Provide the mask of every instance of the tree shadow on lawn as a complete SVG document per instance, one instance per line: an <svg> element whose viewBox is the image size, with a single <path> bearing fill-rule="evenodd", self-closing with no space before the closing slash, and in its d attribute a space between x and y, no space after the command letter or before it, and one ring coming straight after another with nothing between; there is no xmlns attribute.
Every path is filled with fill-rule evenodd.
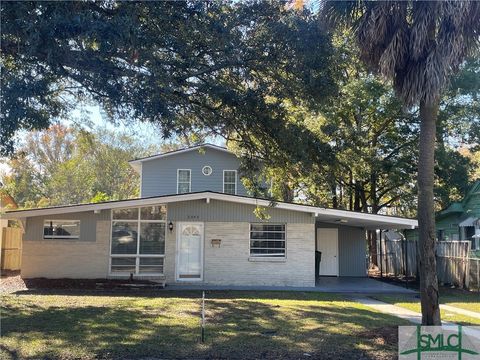
<svg viewBox="0 0 480 360"><path fill-rule="evenodd" d="M61 304L46 308L31 303L26 307L10 305L2 322L2 339L0 343L10 358L98 358L136 358L147 357L170 358L300 358L306 353L323 358L395 358L396 339L382 342L378 340L383 329L402 323L399 319L353 306L347 302L334 305L327 301L338 301L338 296L311 293L299 294L236 292L215 292L206 302L207 314L206 343L200 343L200 303L185 305L179 310L159 307L124 307L121 302L108 306L61 307ZM299 303L287 301L277 305L257 298L268 299L300 300ZM179 293L171 294L165 293L168 297L182 297Z"/></svg>

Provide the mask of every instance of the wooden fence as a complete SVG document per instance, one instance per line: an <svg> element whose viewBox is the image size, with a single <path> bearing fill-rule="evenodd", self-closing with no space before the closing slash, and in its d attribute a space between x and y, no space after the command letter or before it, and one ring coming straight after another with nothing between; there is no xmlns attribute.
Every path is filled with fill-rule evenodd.
<svg viewBox="0 0 480 360"><path fill-rule="evenodd" d="M480 291L480 259L476 258L470 258L469 275L469 289L474 290Z"/></svg>
<svg viewBox="0 0 480 360"><path fill-rule="evenodd" d="M438 241L436 245L437 273L438 279L441 284L453 285L462 288L479 289L480 277L480 259L470 258L470 251L471 241ZM381 272L387 276L404 277L418 277L417 256L417 242L404 240L392 240L382 237L377 243L377 259Z"/></svg>
<svg viewBox="0 0 480 360"><path fill-rule="evenodd" d="M1 270L20 270L21 266L22 239L23 230L21 228L6 227L2 228L1 255Z"/></svg>

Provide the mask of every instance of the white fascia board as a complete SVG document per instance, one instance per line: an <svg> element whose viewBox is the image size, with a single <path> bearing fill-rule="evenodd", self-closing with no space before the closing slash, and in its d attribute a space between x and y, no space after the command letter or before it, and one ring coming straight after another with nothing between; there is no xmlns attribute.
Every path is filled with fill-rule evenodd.
<svg viewBox="0 0 480 360"><path fill-rule="evenodd" d="M336 217L344 219L358 219L376 222L380 224L392 224L412 228L418 226L418 221L414 219L410 219L366 213L362 213L343 210L331 209L303 205L278 202L273 202L274 208L312 213L312 215L319 216L324 215ZM213 199L261 206L268 207L273 203L267 200L243 197L239 197L223 194L213 193L211 197Z"/></svg>
<svg viewBox="0 0 480 360"><path fill-rule="evenodd" d="M233 195L210 192L198 192L200 193L178 194L174 195L122 201L59 207L42 209L26 210L15 212L7 212L1 217L7 219L13 219L58 214L111 209L127 207L144 206L160 204L167 204L173 202L190 201L194 200L207 199L239 203L257 206L270 207L272 202L268 200L237 196ZM296 204L277 202L273 202L274 208L309 213L316 217L321 217L322 215L349 220L363 220L377 223L379 225L383 224L388 226L397 225L401 227L413 228L418 226L418 221L414 219L410 219L372 214L333 209L329 209Z"/></svg>
<svg viewBox="0 0 480 360"><path fill-rule="evenodd" d="M82 212L114 209L119 208L145 206L161 204L167 204L173 202L187 201L194 200L205 199L211 193L196 193L192 194L181 194L177 195L156 197L140 199L136 199L120 201L93 204L62 206L51 208L39 209L23 210L15 212L7 212L1 216L6 219L16 219L37 216L54 215L58 214Z"/></svg>

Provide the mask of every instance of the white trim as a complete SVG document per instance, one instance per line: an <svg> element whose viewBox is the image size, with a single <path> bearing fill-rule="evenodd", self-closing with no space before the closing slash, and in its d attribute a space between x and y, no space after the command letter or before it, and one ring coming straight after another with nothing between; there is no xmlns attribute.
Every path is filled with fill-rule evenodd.
<svg viewBox="0 0 480 360"><path fill-rule="evenodd" d="M138 172L139 172L140 177L139 181L140 179L139 192L141 198L142 196L142 190L143 174L143 164L140 164L140 168Z"/></svg>
<svg viewBox="0 0 480 360"><path fill-rule="evenodd" d="M81 236L81 220L71 219L44 219L43 221L43 225L42 232L43 240L80 240ZM45 222L58 222L69 223L73 224L74 223L78 223L78 236L76 235L45 235Z"/></svg>
<svg viewBox="0 0 480 360"><path fill-rule="evenodd" d="M199 282L203 281L204 275L204 255L205 233L205 229L204 222L198 222L180 221L182 222L177 222L176 227L176 240L175 263L175 282ZM180 255L179 246L179 242L181 235L181 226L185 224L201 226L201 233L200 256L200 278L179 278L178 268L180 261L179 262Z"/></svg>
<svg viewBox="0 0 480 360"><path fill-rule="evenodd" d="M226 148L217 145L209 144L203 144L173 151L162 154L155 155L148 157L129 161L129 163L135 170L140 172L141 170L140 164L146 161L154 160L184 153L200 149L201 148L208 148L220 151L231 154L236 156L234 153Z"/></svg>
<svg viewBox="0 0 480 360"><path fill-rule="evenodd" d="M282 222L267 222L263 223L259 222L250 222L249 232L249 261L251 261L250 259L263 259L264 261L268 261L274 259L280 259L287 260L287 224ZM277 242L284 241L284 251L283 255L279 256L272 256L272 254L252 254L251 251L252 250L251 243L252 240L265 241L279 241ZM252 230L252 225L284 225L284 231L263 231L261 232L274 233L284 233L284 239L253 239L251 238ZM260 248L262 249L271 249L269 248Z"/></svg>
<svg viewBox="0 0 480 360"><path fill-rule="evenodd" d="M37 216L43 216L59 214L82 212L98 210L107 210L119 208L165 204L177 202L208 199L260 206L269 207L272 203L268 200L219 193L208 191L203 192L189 193L130 200L80 205L55 207L51 208L15 211L8 211L1 216L5 219L16 219ZM384 225L394 228L394 226L400 226L397 228L414 228L418 226L418 220L412 219L365 213L354 212L345 210L329 209L298 204L286 203L279 202L275 204L275 208L303 212L313 214L319 217L326 216L348 220L362 220L376 222L376 226L380 228ZM350 226L348 222L342 225Z"/></svg>
<svg viewBox="0 0 480 360"><path fill-rule="evenodd" d="M213 170L212 166L208 165L205 165L203 166L201 171L204 176L209 176L213 174ZM206 170L204 169L208 168L210 169L210 173L209 174L205 174L204 170Z"/></svg>
<svg viewBox="0 0 480 360"><path fill-rule="evenodd" d="M150 205L136 206L124 206L121 208L134 208L138 209L138 215L137 219L130 219L126 220L118 219L113 219L113 207L110 213L110 231L109 254L108 268L107 271L108 277L114 277L118 276L120 277L129 276L131 272L111 272L112 258L135 258L135 270L134 277L150 276L157 277L164 276L165 270L165 257L168 225L167 221L168 217L168 206L165 204L157 204L154 206L165 206L165 220L141 220L141 208L149 206ZM113 237L113 222L131 222L137 224L137 254L111 254ZM140 254L140 245L141 223L161 223L165 224L164 249L164 254ZM140 258L163 258L163 273L140 273Z"/></svg>
<svg viewBox="0 0 480 360"><path fill-rule="evenodd" d="M224 169L223 172L223 193L224 193L227 194L227 193L225 193L225 177L225 172L235 172L235 196L237 193L237 179L238 173L237 175L237 170L233 170ZM229 195L233 195L229 193L228 194ZM229 184L231 184L230 182Z"/></svg>
<svg viewBox="0 0 480 360"><path fill-rule="evenodd" d="M177 189L177 194L186 194L184 193L179 193L179 172L182 171L189 171L189 191L186 193L190 193L191 191L192 176L192 172L191 169L177 169L177 184L176 191Z"/></svg>

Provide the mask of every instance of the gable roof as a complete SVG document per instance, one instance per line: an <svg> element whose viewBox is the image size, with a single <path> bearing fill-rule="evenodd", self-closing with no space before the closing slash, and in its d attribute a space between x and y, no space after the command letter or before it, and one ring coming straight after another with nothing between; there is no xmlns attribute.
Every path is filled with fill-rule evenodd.
<svg viewBox="0 0 480 360"><path fill-rule="evenodd" d="M340 225L351 226L373 229L393 229L414 228L418 226L417 220L405 218L326 208L300 204L284 202L273 202L267 199L254 198L238 195L233 195L209 191L181 194L157 196L153 197L123 200L89 204L82 204L25 210L7 211L3 217L11 219L18 219L36 216L42 216L89 211L98 211L124 207L145 206L185 201L202 200L209 202L212 200L224 201L264 207L272 207L279 209L309 213L319 221Z"/></svg>
<svg viewBox="0 0 480 360"><path fill-rule="evenodd" d="M466 208L467 203L472 196L480 196L480 180L477 180L469 189L467 193L463 199L459 202L453 202L447 207L436 214L436 219L439 220L451 215L455 214L459 215L467 211Z"/></svg>
<svg viewBox="0 0 480 360"><path fill-rule="evenodd" d="M203 148L207 148L220 151L234 155L236 155L225 147L208 143L201 144L176 150L166 152L159 154L154 155L136 159L129 161L129 163L137 172L141 172L141 164L144 162L159 159L170 156L184 153L196 150L199 150Z"/></svg>

